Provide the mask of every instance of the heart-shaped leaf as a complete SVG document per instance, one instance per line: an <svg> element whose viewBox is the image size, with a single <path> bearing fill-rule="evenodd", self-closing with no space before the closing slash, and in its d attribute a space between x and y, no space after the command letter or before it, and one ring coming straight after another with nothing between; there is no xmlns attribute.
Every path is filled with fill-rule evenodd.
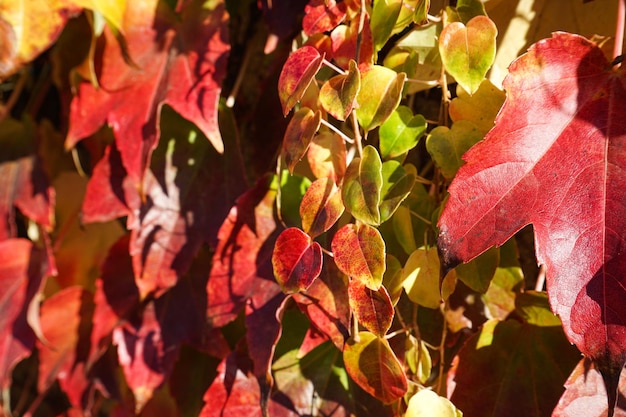
<svg viewBox="0 0 626 417"><path fill-rule="evenodd" d="M412 110L406 106L399 106L391 115L380 127L379 131L381 158L386 159L395 158L407 152L415 147L426 130L427 126L426 121L422 115L413 115Z"/></svg>
<svg viewBox="0 0 626 417"><path fill-rule="evenodd" d="M379 126L387 120L399 104L406 75L405 73L398 73L388 68L378 65L372 65L361 73L361 88L357 97L358 107L355 111L357 116L358 122L365 131L369 131Z"/></svg>
<svg viewBox="0 0 626 417"><path fill-rule="evenodd" d="M359 323L361 324L371 332L380 337L384 337L392 323L394 315L394 308L388 293L384 286L380 286L378 290L372 290L359 280L351 280L349 286L349 304Z"/></svg>
<svg viewBox="0 0 626 417"><path fill-rule="evenodd" d="M401 397L406 393L408 385L406 376L401 365L386 340L368 332L360 332L356 338L348 340L344 346L343 357L346 369L351 378L364 390L384 403L391 403Z"/></svg>
<svg viewBox="0 0 626 417"><path fill-rule="evenodd" d="M322 263L322 253L320 245L316 242L313 242L309 236L297 228L288 228L281 233L278 237L275 244L272 259L273 270L277 281L281 286L285 293L292 293L306 290L321 273Z"/></svg>
<svg viewBox="0 0 626 417"><path fill-rule="evenodd" d="M454 22L444 27L439 39L439 50L444 67L468 93L473 94L477 91L487 72L495 60L495 54L497 29L494 23L486 16L477 16L468 21L467 26L460 22Z"/></svg>
<svg viewBox="0 0 626 417"><path fill-rule="evenodd" d="M413 167L406 170L397 160L390 160L382 164L382 170L383 184L381 188L381 200L379 205L380 219L381 223L386 221L392 216L403 200L405 200L411 191L415 182L415 168L411 165L407 163L407 167Z"/></svg>
<svg viewBox="0 0 626 417"><path fill-rule="evenodd" d="M456 274L454 270L449 271L440 286L440 264L436 246L428 249L424 248L417 249L410 255L403 269L403 286L410 300L422 306L434 309L439 308L440 304L452 293L456 285Z"/></svg>
<svg viewBox="0 0 626 417"><path fill-rule="evenodd" d="M461 120L468 120L474 123L484 135L493 127L495 118L505 99L505 93L494 85L486 78L480 85L478 89L473 95L469 95L459 84L457 87L457 97L452 100L449 107L450 118L455 122Z"/></svg>
<svg viewBox="0 0 626 417"><path fill-rule="evenodd" d="M337 231L334 236L331 245L334 256L335 263L341 271L350 277L362 281L369 289L376 290L381 286L383 275L385 271L385 242L377 229L365 224L347 224Z"/></svg>
<svg viewBox="0 0 626 417"><path fill-rule="evenodd" d="M335 224L335 223L344 212L344 208L339 190L332 179L328 178L320 178L311 184L307 190L302 200L300 207L300 215L302 219L302 229L313 238L323 233Z"/></svg>
<svg viewBox="0 0 626 417"><path fill-rule="evenodd" d="M323 108L330 114L338 120L343 121L347 119L356 104L356 97L360 89L361 82L360 75L357 64L354 60L350 60L348 73L335 76L325 82L320 91L319 100Z"/></svg>
<svg viewBox="0 0 626 417"><path fill-rule="evenodd" d="M344 182L342 188L342 196L345 207L355 218L365 223L375 225L380 224L380 213L379 209L380 195L383 182L382 173L382 162L377 150L373 147L369 145L363 149L362 158L354 158L346 171Z"/></svg>
<svg viewBox="0 0 626 417"><path fill-rule="evenodd" d="M312 172L318 178L330 177L338 184L343 178L346 171L346 147L344 142L340 136L333 132L322 132L314 137L311 141L307 154L307 159Z"/></svg>
<svg viewBox="0 0 626 417"><path fill-rule="evenodd" d="M319 70L322 64L324 56L320 54L318 50L311 46L303 46L289 56L284 65L279 78L278 85L278 90L284 116L286 116L289 112L302 97L308 86Z"/></svg>
<svg viewBox="0 0 626 417"><path fill-rule="evenodd" d="M296 164L301 160L309 146L311 140L317 131L320 125L321 117L320 111L314 112L308 108L300 108L293 116L288 125L283 138L283 153L287 167L292 175Z"/></svg>
<svg viewBox="0 0 626 417"><path fill-rule="evenodd" d="M464 163L462 157L464 153L483 138L483 134L472 122L465 120L460 120L453 124L451 129L445 126L439 126L431 131L426 140L426 148L446 179L451 180L455 176L457 171Z"/></svg>

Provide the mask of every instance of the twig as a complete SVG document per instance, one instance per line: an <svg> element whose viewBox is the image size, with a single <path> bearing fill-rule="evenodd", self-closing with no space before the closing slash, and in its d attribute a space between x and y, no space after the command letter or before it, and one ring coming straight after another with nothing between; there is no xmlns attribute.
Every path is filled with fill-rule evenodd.
<svg viewBox="0 0 626 417"><path fill-rule="evenodd" d="M538 291L543 291L544 286L546 277L546 269L544 264L540 265L535 286L535 290Z"/></svg>
<svg viewBox="0 0 626 417"><path fill-rule="evenodd" d="M345 75L346 73L347 72L338 67L331 62L327 60L324 58L322 62L325 65L341 75Z"/></svg>
<svg viewBox="0 0 626 417"><path fill-rule="evenodd" d="M623 50L624 34L626 15L626 0L619 0L618 5L616 26L615 41L613 55L614 59L616 59L623 54ZM620 62L616 65L620 65L621 61Z"/></svg>
<svg viewBox="0 0 626 417"><path fill-rule="evenodd" d="M322 124L330 129L342 137L342 139L348 143L353 144L355 141L340 130L336 127L324 119L321 119L321 124Z"/></svg>
<svg viewBox="0 0 626 417"><path fill-rule="evenodd" d="M351 114L352 116L353 126L355 137L355 142L356 144L359 157L362 157L362 142L361 144L362 139L360 134L358 121L357 119L356 112L352 112Z"/></svg>

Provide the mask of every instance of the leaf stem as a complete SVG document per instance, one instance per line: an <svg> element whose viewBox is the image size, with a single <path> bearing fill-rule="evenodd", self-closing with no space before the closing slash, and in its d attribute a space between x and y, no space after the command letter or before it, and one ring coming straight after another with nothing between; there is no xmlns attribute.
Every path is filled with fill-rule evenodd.
<svg viewBox="0 0 626 417"><path fill-rule="evenodd" d="M617 19L616 26L615 41L613 55L614 59L620 56L623 52L624 32L625 28L626 12L626 0L618 0ZM619 63L616 65L620 65Z"/></svg>
<svg viewBox="0 0 626 417"><path fill-rule="evenodd" d="M546 274L546 269L544 264L540 265L540 266L535 285L535 291L543 291L545 282Z"/></svg>
<svg viewBox="0 0 626 417"><path fill-rule="evenodd" d="M358 121L356 115L357 114L353 111L351 114L353 123L353 127L355 136L355 142L356 144L359 157L362 157L362 138L360 134Z"/></svg>
<svg viewBox="0 0 626 417"><path fill-rule="evenodd" d="M447 335L447 321L445 312L448 308L448 302L446 301L443 305L442 309L443 321L443 326L442 335L440 343L438 350L440 355L439 372L437 387L437 393L441 395L443 388L444 377L445 363L445 342Z"/></svg>
<svg viewBox="0 0 626 417"><path fill-rule="evenodd" d="M344 133L339 129L324 119L321 119L321 124L322 124L330 129L337 134L342 137L342 139L348 143L352 144L356 141L355 140L351 138Z"/></svg>
<svg viewBox="0 0 626 417"><path fill-rule="evenodd" d="M10 113L12 109L17 102L20 95L25 85L28 74L28 71L22 70L10 96L5 105L0 107L0 122L6 118Z"/></svg>
<svg viewBox="0 0 626 417"><path fill-rule="evenodd" d="M345 71L324 58L322 61L322 63L333 70L341 75L345 75L346 73L346 71Z"/></svg>

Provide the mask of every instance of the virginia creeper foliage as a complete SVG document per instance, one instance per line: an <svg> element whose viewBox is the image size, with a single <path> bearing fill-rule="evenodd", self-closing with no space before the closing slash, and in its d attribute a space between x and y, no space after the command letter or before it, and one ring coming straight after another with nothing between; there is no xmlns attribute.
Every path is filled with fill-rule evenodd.
<svg viewBox="0 0 626 417"><path fill-rule="evenodd" d="M419 417L545 416L588 417L626 414L623 368L626 363L626 210L625 201L626 80L618 47L603 29L577 34L559 31L542 40L519 28L522 19L532 28L563 18L527 0L517 2L398 0L70 0L56 1L0 0L0 416L94 415ZM593 15L615 17L608 0L576 1L578 23ZM522 30L526 45L512 44Z"/></svg>

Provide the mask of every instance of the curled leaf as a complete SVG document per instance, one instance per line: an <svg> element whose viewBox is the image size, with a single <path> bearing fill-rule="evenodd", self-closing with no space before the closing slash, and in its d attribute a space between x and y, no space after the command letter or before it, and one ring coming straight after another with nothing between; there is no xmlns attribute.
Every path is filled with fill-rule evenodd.
<svg viewBox="0 0 626 417"><path fill-rule="evenodd" d="M286 116L289 112L302 97L306 89L317 73L321 66L324 56L320 54L318 50L311 46L304 46L291 54L285 63L281 72L278 83L278 90L284 116Z"/></svg>

